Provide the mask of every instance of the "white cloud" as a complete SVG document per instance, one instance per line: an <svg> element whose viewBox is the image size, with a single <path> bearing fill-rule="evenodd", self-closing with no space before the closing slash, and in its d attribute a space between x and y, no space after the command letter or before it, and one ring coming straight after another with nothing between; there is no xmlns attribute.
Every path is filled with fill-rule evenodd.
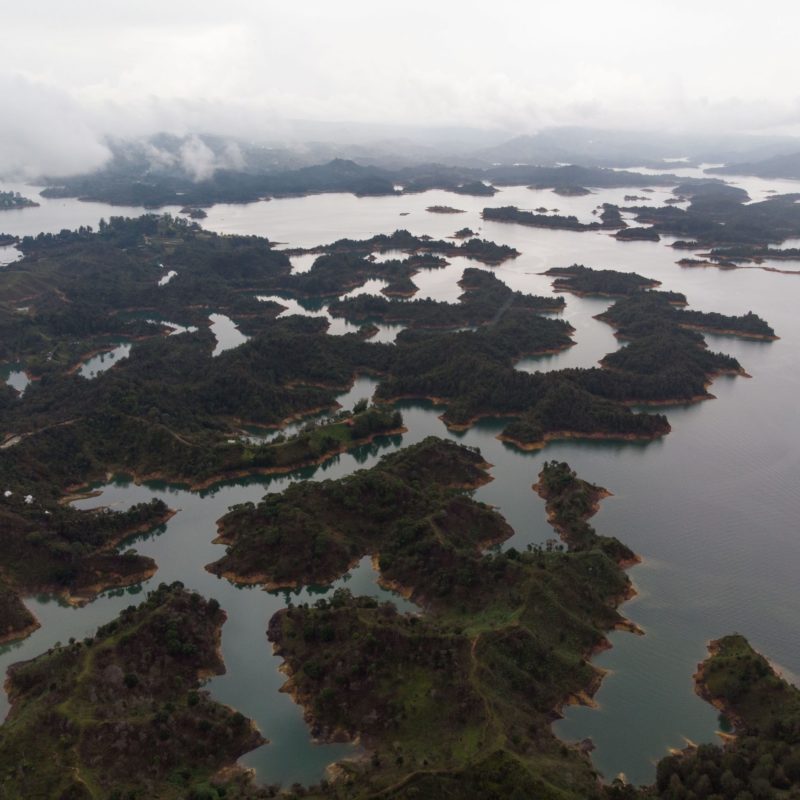
<svg viewBox="0 0 800 800"><path fill-rule="evenodd" d="M64 91L20 76L0 74L0 97L4 111L0 118L0 174L10 177L33 178L43 174L68 174L96 168L103 164L111 155L102 141L102 137L87 124L85 111Z"/></svg>
<svg viewBox="0 0 800 800"><path fill-rule="evenodd" d="M180 134L211 132L263 140L278 131L286 119L473 126L531 131L549 124L709 131L789 129L800 125L794 42L800 6L777 0L722 0L651 2L636 0L563 0L557 3L404 0L403 4L368 0L309 0L297 5L229 0L223 8L211 0L159 1L41 0L3 8L4 62L28 77L0 78L0 97L7 112L0 116L0 171L72 171L100 163L106 155L102 135L143 135L162 130ZM215 162L194 142L182 157L198 177L216 166L238 163L235 152Z"/></svg>

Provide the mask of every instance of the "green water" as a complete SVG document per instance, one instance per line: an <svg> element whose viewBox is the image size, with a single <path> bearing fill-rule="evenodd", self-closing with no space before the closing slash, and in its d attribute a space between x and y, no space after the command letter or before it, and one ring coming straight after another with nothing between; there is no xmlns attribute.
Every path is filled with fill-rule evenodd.
<svg viewBox="0 0 800 800"><path fill-rule="evenodd" d="M238 589L204 571L203 566L221 555L223 548L211 544L217 520L231 504L260 498L264 491L279 491L297 477L339 477L358 467L373 465L381 454L434 433L482 448L495 480L475 492L479 499L497 505L516 531L509 543L519 548L552 537L541 499L530 489L545 457L567 460L584 477L613 491L593 521L600 532L620 537L645 559L630 572L640 594L622 611L646 630L645 637L613 632L613 647L595 661L610 671L597 695L600 709L570 708L554 730L565 739L594 738L594 763L609 779L621 771L638 783L654 779L653 762L685 740L711 741L718 726L716 712L694 695L692 675L709 639L735 631L742 632L790 678L800 671L800 639L795 632L800 606L796 575L800 561L798 469L800 440L796 408L800 379L796 366L800 329L796 313L800 277L755 271L682 270L668 241L619 243L604 232L576 233L483 223L478 213L485 204L556 208L588 221L596 204L621 201L627 190L604 191L582 198L564 198L515 186L492 199L459 197L459 222L423 211L427 205L446 204L453 198L441 191L406 197L376 198L325 195L211 209L205 226L222 232L259 233L292 246L305 246L403 228L441 238L466 224L490 239L517 247L523 255L493 271L514 289L549 295L551 282L539 272L577 262L595 267L633 270L663 282L663 288L686 293L693 308L740 314L750 309L766 317L782 338L774 343L746 342L727 337L708 337L710 347L735 355L754 378L721 378L711 386L717 400L667 410L673 431L661 441L645 444L570 441L550 444L543 452L524 454L496 440L503 421L485 420L464 434L449 435L432 407L420 404L402 407L409 433L337 458L318 469L279 479L239 482L196 495L165 486L139 487L118 482L105 488L102 496L81 505L112 504L119 509L152 496L161 496L179 512L161 532L134 545L160 564L154 582L176 580L220 600L229 616L223 631L223 650L228 673L208 683L214 696L254 718L270 743L244 758L264 781L316 782L329 761L354 751L346 745L322 746L312 743L300 709L278 690L283 680L265 636L268 619L287 599L255 589ZM0 668L43 651L56 640L86 635L138 598L135 591L105 595L78 611L38 597L29 602L44 627L22 643L3 649ZM609 302L568 296L564 317L576 327L576 346L558 355L522 361L518 368L529 370L591 365L619 344L608 327L593 319ZM455 284L464 266L479 264L455 259L449 268L419 274L420 295L452 300L461 292ZM346 583L355 591L380 594L369 563L362 563ZM741 183L759 200L771 183L748 178ZM345 400L346 405L369 393L372 383L361 380ZM652 200L661 203L669 194L657 189ZM296 264L308 269L310 258Z"/></svg>

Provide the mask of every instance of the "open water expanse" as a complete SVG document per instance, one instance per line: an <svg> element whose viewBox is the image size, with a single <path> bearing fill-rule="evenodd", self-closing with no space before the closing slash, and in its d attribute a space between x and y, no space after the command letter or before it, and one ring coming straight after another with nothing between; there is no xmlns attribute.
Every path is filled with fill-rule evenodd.
<svg viewBox="0 0 800 800"><path fill-rule="evenodd" d="M545 519L544 502L530 489L544 459L567 460L581 476L613 491L593 521L599 532L619 537L645 559L630 574L640 594L621 610L645 630L645 637L612 632L613 647L594 662L609 671L597 695L598 709L570 707L554 730L565 740L594 739L593 761L608 779L621 772L636 783L654 779L654 762L670 748L713 739L719 726L716 711L694 695L692 676L709 640L734 631L744 634L793 681L800 672L800 593L797 588L800 569L800 426L798 420L800 329L800 276L755 270L684 269L674 263L683 255L663 242L618 242L606 232L575 233L482 222L479 211L486 206L546 207L590 221L594 207L642 192L638 189L605 190L574 199L514 186L487 200L437 192L385 198L321 195L210 209L204 226L214 231L266 235L280 247L313 246L344 237L362 238L400 228L441 238L467 225L486 238L516 247L523 255L492 271L515 289L545 295L552 293L543 269L575 263L637 272L662 281L664 289L685 292L691 307L738 315L752 309L773 325L781 340L767 344L709 335L709 347L735 355L753 378L720 378L710 388L717 399L690 406L666 408L673 432L653 443L557 442L536 453L523 453L496 440L503 421L486 419L464 434L449 434L430 405L415 404L402 407L408 432L333 459L320 467L280 478L239 481L196 494L161 484L138 486L120 480L101 488L101 495L79 505L121 508L157 495L179 512L160 530L129 545L156 560L160 569L151 583L107 594L78 610L41 596L27 601L43 626L25 641L0 649L0 672L11 663L37 655L56 642L88 635L158 582L177 580L220 601L228 615L222 642L227 672L207 684L214 697L253 717L269 743L242 759L265 782L317 782L330 761L355 752L353 746L313 744L299 707L278 691L284 679L265 635L269 617L288 602L304 602L325 588L308 587L298 593L267 593L257 588L239 589L203 570L224 551L212 543L218 518L234 503L257 500L266 492L281 491L291 480L335 478L374 464L382 454L436 434L481 447L495 480L476 491L476 498L498 506L517 532L505 546L542 542L554 534ZM619 345L608 326L592 318L611 302L568 295L564 316L576 329L576 345L562 354L521 361L518 368L531 371L590 365ZM139 214L143 211L68 200L43 200L41 207L1 213L0 231L21 235L97 223L101 216ZM449 267L416 275L421 297L455 300L462 268L480 264L453 258ZM335 585L390 599L406 610L411 604L380 589L368 559ZM733 179L759 201L769 190L800 191L800 182ZM371 394L375 381L362 379L340 400L346 407ZM226 324L217 324L218 348L237 345L243 337ZM466 213L441 216L424 210L434 204L456 206ZM670 195L667 189L655 188L648 202L660 203ZM87 376L114 363L107 358L86 369ZM764 265L800 271L800 261ZM293 262L297 270L309 269L310 259L301 256ZM35 190L17 185L0 186L34 196ZM13 260L16 252L4 248L0 262ZM19 381L23 365L15 365L11 379ZM385 341L396 335L395 327L380 334Z"/></svg>

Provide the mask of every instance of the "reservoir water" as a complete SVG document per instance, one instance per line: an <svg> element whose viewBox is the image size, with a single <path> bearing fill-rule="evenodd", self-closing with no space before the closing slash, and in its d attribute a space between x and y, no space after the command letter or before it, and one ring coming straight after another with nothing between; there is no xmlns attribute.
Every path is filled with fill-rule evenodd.
<svg viewBox="0 0 800 800"><path fill-rule="evenodd" d="M666 410L673 432L653 443L554 442L538 453L523 453L497 441L503 420L485 420L464 434L449 434L429 404L404 404L406 433L338 457L317 468L281 478L244 481L193 494L177 487L114 482L80 506L106 505L121 508L155 495L179 511L162 530L131 545L157 561L159 570L151 584L105 595L77 610L42 596L27 601L43 626L27 640L1 648L0 668L42 652L56 641L88 635L159 581L177 580L220 601L229 616L222 633L227 674L209 681L211 694L254 718L270 743L243 758L265 782L316 782L328 762L354 752L348 745L320 746L311 741L300 710L279 688L283 680L265 634L269 617L289 600L300 602L321 589L307 588L297 595L238 588L202 569L222 554L222 547L212 544L218 519L232 503L258 500L265 491L280 491L290 480L336 477L376 462L380 455L434 433L480 447L495 479L475 492L477 498L497 506L516 530L508 545L520 547L552 537L541 499L530 489L544 459L567 460L581 476L613 491L593 521L600 532L619 537L645 559L630 572L639 594L621 610L646 630L643 638L622 632L610 634L613 646L594 662L609 671L597 695L598 709L570 707L554 731L565 740L594 739L593 761L608 779L623 771L634 783L652 781L655 761L671 747L715 739L717 712L694 694L692 675L709 639L736 631L745 635L791 679L800 672L800 594L796 589L800 556L799 427L797 423L798 369L800 276L753 270L682 269L675 262L683 255L669 247L670 241L619 243L606 232L577 233L482 222L479 211L486 205L555 208L590 222L595 207L642 191L627 189L597 191L585 197L562 198L549 191L512 187L489 199L458 197L442 192L383 198L323 195L209 209L204 226L222 233L263 234L287 247L309 247L345 237L361 238L402 228L441 239L467 225L484 237L516 247L523 255L492 270L513 289L548 295L551 281L540 273L550 267L581 263L594 267L630 270L661 281L665 289L685 292L691 307L739 315L751 309L768 320L782 339L769 343L708 336L709 347L735 355L753 378L720 378L710 388L716 399ZM619 345L608 326L594 319L611 301L569 296L562 316L574 325L576 345L559 355L525 360L518 367L530 371L590 365ZM100 217L141 211L61 199L34 209L2 213L0 231L21 234L97 223ZM456 283L464 267L480 263L453 258L449 268L419 273L420 295L453 301L461 292ZM336 585L385 597L366 561ZM800 183L733 178L758 201L771 189L800 192ZM374 382L361 378L345 400L346 405L371 393ZM456 205L466 211L455 218L425 212L427 205ZM647 202L662 203L670 191L657 187ZM294 257L296 270L308 269L314 259ZM800 270L800 264L767 262L765 266Z"/></svg>

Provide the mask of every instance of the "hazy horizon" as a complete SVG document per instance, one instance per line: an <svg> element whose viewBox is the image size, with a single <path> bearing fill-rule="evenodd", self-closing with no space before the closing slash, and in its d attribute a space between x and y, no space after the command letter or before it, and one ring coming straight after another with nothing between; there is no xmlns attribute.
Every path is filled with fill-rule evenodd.
<svg viewBox="0 0 800 800"><path fill-rule="evenodd" d="M795 10L773 0L756 5L740 2L645 4L616 0L602 4L574 0L555 6L442 1L438 3L371 4L358 0L329 4L315 0L293 7L230 1L223 12L212 2L110 2L100 5L83 0L67 4L44 0L34 7L10 6L4 9L5 55L0 84L7 112L0 123L0 172L24 175L71 173L95 168L109 159L106 136L137 137L164 131L178 134L211 133L275 143L295 143L311 136L316 126L330 139L367 140L371 129L386 137L421 131L449 130L487 142L557 126L702 134L795 134L800 131L800 95L791 86Z"/></svg>

